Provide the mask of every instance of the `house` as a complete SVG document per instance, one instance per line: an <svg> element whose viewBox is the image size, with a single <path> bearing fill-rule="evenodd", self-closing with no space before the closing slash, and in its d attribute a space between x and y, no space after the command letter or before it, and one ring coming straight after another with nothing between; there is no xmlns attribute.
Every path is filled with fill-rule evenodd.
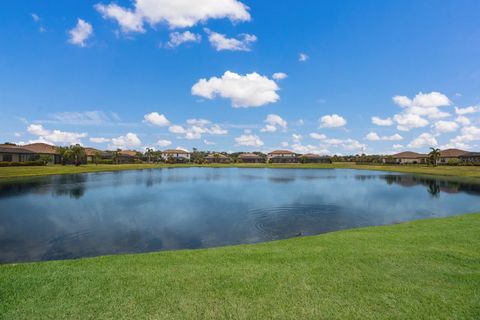
<svg viewBox="0 0 480 320"><path fill-rule="evenodd" d="M0 162L19 162L34 161L38 157L35 153L31 151L15 145L4 144L0 144Z"/></svg>
<svg viewBox="0 0 480 320"><path fill-rule="evenodd" d="M267 154L267 159L269 163L297 163L300 161L299 160L297 156L294 152L286 150L276 150L271 152Z"/></svg>
<svg viewBox="0 0 480 320"><path fill-rule="evenodd" d="M464 154L459 156L460 160L464 163L480 164L480 152L468 152Z"/></svg>
<svg viewBox="0 0 480 320"><path fill-rule="evenodd" d="M303 163L332 163L330 157L326 156L321 156L317 154L307 153L309 154L305 154L300 157Z"/></svg>
<svg viewBox="0 0 480 320"><path fill-rule="evenodd" d="M51 164L60 164L61 162L61 157L57 150L57 147L55 146L44 143L33 143L31 144L23 145L22 148L30 151L40 156L46 156L50 157L51 161L48 162Z"/></svg>
<svg viewBox="0 0 480 320"><path fill-rule="evenodd" d="M138 152L133 150L120 150L116 151L116 163L134 163L137 159L138 161Z"/></svg>
<svg viewBox="0 0 480 320"><path fill-rule="evenodd" d="M89 147L85 148L84 147L86 158L87 163L95 163L99 160L112 160L112 154L111 152L103 151L93 148L87 148Z"/></svg>
<svg viewBox="0 0 480 320"><path fill-rule="evenodd" d="M460 162L460 156L461 156L468 153L467 151L456 149L448 149L440 151L440 154L437 160L437 164L448 164L450 160L451 161Z"/></svg>
<svg viewBox="0 0 480 320"><path fill-rule="evenodd" d="M168 162L182 163L189 162L191 158L191 154L187 151L178 149L172 149L170 150L166 150L161 153L163 159Z"/></svg>
<svg viewBox="0 0 480 320"><path fill-rule="evenodd" d="M426 164L428 159L428 155L426 154L420 154L415 152L405 151L407 152L403 152L399 153L383 158L383 163L388 164Z"/></svg>
<svg viewBox="0 0 480 320"><path fill-rule="evenodd" d="M265 163L265 159L259 155L252 153L243 153L238 156L238 160L242 163Z"/></svg>
<svg viewBox="0 0 480 320"><path fill-rule="evenodd" d="M222 154L218 153L213 153L215 154L210 154L204 158L207 163L231 163L231 159L228 157Z"/></svg>

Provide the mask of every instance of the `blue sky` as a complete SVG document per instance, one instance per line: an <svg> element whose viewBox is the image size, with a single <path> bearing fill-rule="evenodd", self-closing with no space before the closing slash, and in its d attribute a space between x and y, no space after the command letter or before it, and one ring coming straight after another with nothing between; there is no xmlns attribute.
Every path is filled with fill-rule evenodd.
<svg viewBox="0 0 480 320"><path fill-rule="evenodd" d="M331 154L390 153L405 150L426 151L429 146L454 147L471 150L480 150L480 3L476 1L268 1L204 0L67 1L25 0L4 3L0 15L0 140L21 143L43 141L63 145L79 142L84 145L104 149L122 148L142 150L146 147L236 151L290 149L303 153L310 152Z"/></svg>

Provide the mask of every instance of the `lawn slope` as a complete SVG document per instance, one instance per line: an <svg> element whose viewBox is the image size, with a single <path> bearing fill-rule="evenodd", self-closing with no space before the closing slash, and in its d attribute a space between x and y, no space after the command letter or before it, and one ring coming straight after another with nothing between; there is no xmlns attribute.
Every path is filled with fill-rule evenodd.
<svg viewBox="0 0 480 320"><path fill-rule="evenodd" d="M383 227L373 227L260 244L200 250L112 256L86 259L0 266L0 319L63 318L98 319L366 319L480 319L480 213L441 219L425 220Z"/></svg>

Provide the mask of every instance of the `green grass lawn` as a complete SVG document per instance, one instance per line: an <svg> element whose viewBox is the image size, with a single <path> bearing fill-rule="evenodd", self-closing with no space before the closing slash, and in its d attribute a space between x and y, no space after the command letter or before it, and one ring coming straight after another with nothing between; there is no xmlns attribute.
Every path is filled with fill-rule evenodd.
<svg viewBox="0 0 480 320"><path fill-rule="evenodd" d="M72 166L63 166L59 165L42 167L0 167L0 179L11 178L35 176L78 173L110 171L131 170L154 168L183 167L190 167L194 166L205 167L237 167L260 168L294 168L323 169L346 168L364 170L374 170L398 172L451 176L455 176L473 178L480 178L480 166L439 166L435 167L431 166L413 165L357 165L353 163L335 163L333 164L248 164L208 165L197 165L187 164L189 165L141 164L109 165L83 165L78 167Z"/></svg>
<svg viewBox="0 0 480 320"><path fill-rule="evenodd" d="M247 245L201 250L192 250L144 254L109 256L86 259L37 263L0 265L0 319L27 319L38 318L61 319L67 318L88 319L381 319L480 319L480 213L449 218L425 220L383 227L373 227L253 245Z"/></svg>

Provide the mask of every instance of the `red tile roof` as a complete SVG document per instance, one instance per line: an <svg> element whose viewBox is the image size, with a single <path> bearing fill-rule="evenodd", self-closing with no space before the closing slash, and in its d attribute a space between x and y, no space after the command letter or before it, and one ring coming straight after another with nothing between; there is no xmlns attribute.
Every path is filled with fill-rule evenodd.
<svg viewBox="0 0 480 320"><path fill-rule="evenodd" d="M237 156L240 158L250 158L250 159L254 158L258 159L262 159L262 157L256 154L252 153L244 153Z"/></svg>
<svg viewBox="0 0 480 320"><path fill-rule="evenodd" d="M161 153L166 154L188 154L190 153L184 150L176 149L169 149L171 150L166 150Z"/></svg>
<svg viewBox="0 0 480 320"><path fill-rule="evenodd" d="M22 148L29 150L35 153L42 154L58 154L56 146L51 145L44 143L32 143L34 144L30 144L22 146Z"/></svg>
<svg viewBox="0 0 480 320"><path fill-rule="evenodd" d="M25 154L33 154L33 152L19 146L13 145L0 144L0 152L5 153Z"/></svg>
<svg viewBox="0 0 480 320"><path fill-rule="evenodd" d="M467 153L469 152L463 150L457 149L445 149L447 150L442 150L440 153L440 157L458 157Z"/></svg>
<svg viewBox="0 0 480 320"><path fill-rule="evenodd" d="M274 155L277 154L295 154L294 152L287 150L275 150L269 153L270 154Z"/></svg>
<svg viewBox="0 0 480 320"><path fill-rule="evenodd" d="M407 152L403 152L396 154L392 155L393 158L424 158L428 156L425 154L420 154L415 152L405 151Z"/></svg>

